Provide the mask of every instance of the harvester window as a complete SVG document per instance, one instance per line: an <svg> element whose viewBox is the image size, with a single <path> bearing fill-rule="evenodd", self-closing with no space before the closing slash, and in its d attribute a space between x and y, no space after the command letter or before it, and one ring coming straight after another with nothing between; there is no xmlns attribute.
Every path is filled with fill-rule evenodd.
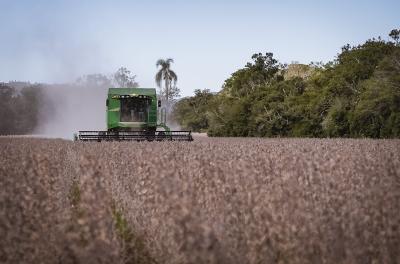
<svg viewBox="0 0 400 264"><path fill-rule="evenodd" d="M143 98L126 98L120 100L121 104L121 112L120 121L123 122L147 122L148 120L148 115L150 107L150 100Z"/></svg>

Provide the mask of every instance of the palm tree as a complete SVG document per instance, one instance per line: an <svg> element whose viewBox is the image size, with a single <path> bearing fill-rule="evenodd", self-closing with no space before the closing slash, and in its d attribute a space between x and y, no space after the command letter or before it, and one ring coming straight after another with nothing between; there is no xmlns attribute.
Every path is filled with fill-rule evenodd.
<svg viewBox="0 0 400 264"><path fill-rule="evenodd" d="M177 80L177 76L175 72L170 69L171 64L175 61L171 58L169 58L165 60L163 59L159 59L156 63L156 65L157 69L160 65L161 67L155 76L155 80L157 85L160 89L161 93L165 95L165 100L167 101L172 98L177 95L173 92L171 92L172 86L171 88L171 83L174 82L174 87L176 84ZM162 89L162 82L164 79L164 92Z"/></svg>

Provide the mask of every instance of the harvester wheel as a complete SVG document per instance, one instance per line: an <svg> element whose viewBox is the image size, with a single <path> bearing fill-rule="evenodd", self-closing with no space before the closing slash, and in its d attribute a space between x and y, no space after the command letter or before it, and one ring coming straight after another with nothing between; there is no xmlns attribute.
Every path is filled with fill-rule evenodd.
<svg viewBox="0 0 400 264"><path fill-rule="evenodd" d="M106 132L105 131L101 131L100 133L99 131L97 142L101 142L103 140L101 139L105 139L106 135Z"/></svg>
<svg viewBox="0 0 400 264"><path fill-rule="evenodd" d="M107 136L106 140L109 141L119 140L119 133L118 131L110 130L107 132Z"/></svg>
<svg viewBox="0 0 400 264"><path fill-rule="evenodd" d="M147 131L146 134L146 140L149 141L153 141L155 138L155 132L153 131Z"/></svg>
<svg viewBox="0 0 400 264"><path fill-rule="evenodd" d="M157 137L157 141L161 141L165 140L165 132L164 131L160 131L159 133L158 131Z"/></svg>

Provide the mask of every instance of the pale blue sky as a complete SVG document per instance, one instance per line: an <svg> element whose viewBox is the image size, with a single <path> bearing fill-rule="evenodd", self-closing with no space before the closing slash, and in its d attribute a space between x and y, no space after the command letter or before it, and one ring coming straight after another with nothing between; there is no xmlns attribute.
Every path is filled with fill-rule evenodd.
<svg viewBox="0 0 400 264"><path fill-rule="evenodd" d="M30 1L14 0L0 0L0 81L18 80L36 82L67 82L84 74L97 73L109 74L124 65L137 75L137 80L142 87L154 87L155 63L157 59L171 57L176 61L172 66L179 78L178 84L184 96L192 94L193 90L207 88L218 92L226 78L237 69L243 67L254 52L272 52L279 61L285 63L296 61L303 63L332 60L345 43L358 44L369 38L380 36L385 39L391 29L400 27L400 1L387 0L379 1L314 1L310 0L298 1L291 0L275 1L217 1L83 1L34 0Z"/></svg>

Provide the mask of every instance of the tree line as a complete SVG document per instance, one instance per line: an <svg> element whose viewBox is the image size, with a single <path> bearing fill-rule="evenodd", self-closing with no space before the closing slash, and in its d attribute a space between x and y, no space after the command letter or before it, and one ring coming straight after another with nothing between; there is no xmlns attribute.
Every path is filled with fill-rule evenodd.
<svg viewBox="0 0 400 264"><path fill-rule="evenodd" d="M400 136L400 49L399 40L400 30L394 29L389 34L393 41L386 41L380 38L368 40L364 43L356 46L345 45L335 60L328 63L312 63L308 65L295 64L289 65L281 64L274 58L272 53L257 53L252 56L252 61L232 74L224 83L221 92L213 93L208 90L196 90L194 96L183 98L175 106L173 114L178 123L184 128L200 132L207 132L209 136L238 136L277 137L358 137L391 138Z"/></svg>
<svg viewBox="0 0 400 264"><path fill-rule="evenodd" d="M40 100L42 91L38 85L24 84L22 88L15 87L22 83L20 83L13 82L8 84L0 83L0 134L4 135L17 134L24 134L31 133L35 128L38 122Z"/></svg>
<svg viewBox="0 0 400 264"><path fill-rule="evenodd" d="M29 134L34 133L40 122L43 122L43 119L51 119L51 115L54 114L57 107L56 103L48 98L49 92L55 93L59 92L59 100L63 100L63 97L66 90L80 96L79 90L84 89L93 89L93 93L100 92L101 89L106 89L113 86L120 87L138 87L139 85L134 74L125 67L120 67L115 73L109 76L101 74L91 74L82 76L72 83L64 84L33 84L25 82L16 82L0 83L0 135L12 135ZM91 101L91 98L86 99Z"/></svg>
<svg viewBox="0 0 400 264"><path fill-rule="evenodd" d="M15 81L6 83L0 83L0 135L7 135L30 134L35 133L40 124L51 120L60 122L59 118L55 118L56 115L62 113L61 117L65 117L65 113L67 109L61 109L67 105L59 103L66 100L67 95L76 96L71 103L67 107L79 109L85 111L83 108L97 107L97 104L93 104L92 100L98 100L109 87L132 88L140 87L135 76L132 72L125 67L120 67L116 72L110 75L96 74L83 75L71 83L59 84L32 84L28 82L19 82ZM158 95L161 99L172 104L179 95L180 92L177 86L177 74L171 69L171 65L174 61L170 58L166 59L159 59L156 63L157 72L155 76L156 83L159 88Z"/></svg>
<svg viewBox="0 0 400 264"><path fill-rule="evenodd" d="M98 99L98 95L105 91L110 87L131 88L139 87L136 77L131 71L124 67L120 67L116 72L110 75L96 74L83 75L72 83L58 84L33 84L26 82L18 82L0 83L0 135L27 134L34 133L40 122L46 122L53 119L57 112L63 112L62 106L56 103L59 100L64 100L66 95L71 93L76 94L75 106L71 105L67 107L76 107L76 104L81 103L86 100L88 101L87 107L94 107L89 101ZM155 76L156 83L159 88L158 95L161 99L172 104L179 95L180 92L177 86L177 74L171 69L171 65L174 61L170 58L166 59L159 59L156 63L157 72ZM89 98L77 98L80 97L88 97L87 94L94 94Z"/></svg>

